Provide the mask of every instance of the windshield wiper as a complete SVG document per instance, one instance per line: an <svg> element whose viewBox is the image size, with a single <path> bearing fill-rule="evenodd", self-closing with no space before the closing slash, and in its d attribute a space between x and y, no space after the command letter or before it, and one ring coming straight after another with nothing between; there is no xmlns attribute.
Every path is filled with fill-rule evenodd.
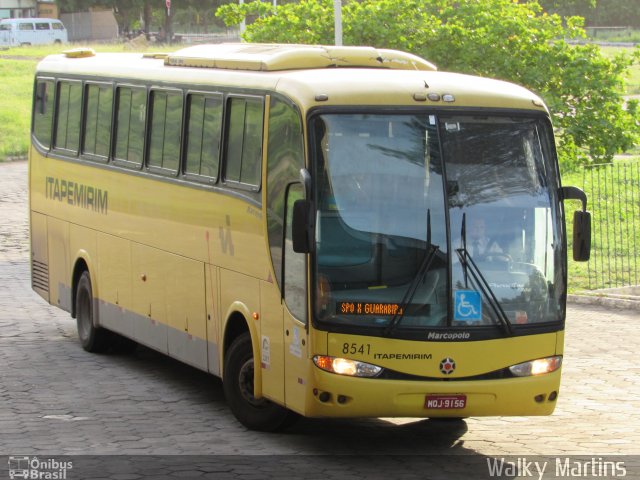
<svg viewBox="0 0 640 480"><path fill-rule="evenodd" d="M430 208L427 211L427 244L428 246L422 261L415 276L405 293L400 303L400 306L385 329L384 336L390 336L401 321L404 316L406 309L416 292L420 282L428 270L432 263L436 253L440 247L431 244L431 229Z"/></svg>
<svg viewBox="0 0 640 480"><path fill-rule="evenodd" d="M466 247L466 213L464 213L462 219L461 235L462 241L462 247L455 250L463 267L464 271L465 288L468 288L468 272L470 272L474 283L486 299L489 305L493 311L500 324L504 327L505 332L510 335L514 334L512 322L511 323L486 279L479 268L470 255Z"/></svg>

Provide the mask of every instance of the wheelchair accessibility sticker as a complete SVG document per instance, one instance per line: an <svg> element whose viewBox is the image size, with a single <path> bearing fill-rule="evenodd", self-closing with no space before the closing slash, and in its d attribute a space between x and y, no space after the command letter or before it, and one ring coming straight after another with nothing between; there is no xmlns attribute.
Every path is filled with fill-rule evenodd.
<svg viewBox="0 0 640 480"><path fill-rule="evenodd" d="M458 321L477 322L482 320L482 305L480 293L476 291L464 290L459 290L454 292L454 320Z"/></svg>

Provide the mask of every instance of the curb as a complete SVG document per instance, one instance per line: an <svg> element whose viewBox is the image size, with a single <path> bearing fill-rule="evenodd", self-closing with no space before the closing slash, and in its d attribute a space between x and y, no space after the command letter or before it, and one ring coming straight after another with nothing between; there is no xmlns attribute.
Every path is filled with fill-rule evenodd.
<svg viewBox="0 0 640 480"><path fill-rule="evenodd" d="M20 155L18 156L8 156L3 159L0 159L0 163L6 162L7 163L14 162L25 161L28 159L28 155Z"/></svg>
<svg viewBox="0 0 640 480"><path fill-rule="evenodd" d="M627 297L623 298L607 296L570 294L567 297L568 303L583 305L594 305L608 308L634 310L640 311L640 297L632 298Z"/></svg>

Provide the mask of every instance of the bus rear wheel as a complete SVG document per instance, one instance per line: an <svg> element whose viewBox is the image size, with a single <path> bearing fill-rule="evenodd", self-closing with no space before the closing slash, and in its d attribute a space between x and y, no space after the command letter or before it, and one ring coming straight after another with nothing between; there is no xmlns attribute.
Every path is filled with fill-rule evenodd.
<svg viewBox="0 0 640 480"><path fill-rule="evenodd" d="M277 431L291 425L297 417L295 413L264 398L255 398L254 393L254 363L252 346L250 334L246 332L235 339L226 353L225 359L223 385L225 396L232 412L240 422L249 429L263 431Z"/></svg>
<svg viewBox="0 0 640 480"><path fill-rule="evenodd" d="M97 353L106 351L109 346L110 340L110 332L104 329L94 326L95 305L92 293L92 288L90 276L88 271L84 271L79 280L76 289L76 314L78 335L82 346L85 351Z"/></svg>

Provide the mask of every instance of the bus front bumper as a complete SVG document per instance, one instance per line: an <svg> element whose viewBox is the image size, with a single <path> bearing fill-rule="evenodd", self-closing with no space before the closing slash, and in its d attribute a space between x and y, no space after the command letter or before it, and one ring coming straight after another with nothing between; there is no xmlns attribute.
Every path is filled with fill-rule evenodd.
<svg viewBox="0 0 640 480"><path fill-rule="evenodd" d="M338 375L314 369L314 383L309 390L304 415L312 417L444 417L549 415L555 410L559 389L561 370L538 376L490 380L456 381L416 381L361 378Z"/></svg>

